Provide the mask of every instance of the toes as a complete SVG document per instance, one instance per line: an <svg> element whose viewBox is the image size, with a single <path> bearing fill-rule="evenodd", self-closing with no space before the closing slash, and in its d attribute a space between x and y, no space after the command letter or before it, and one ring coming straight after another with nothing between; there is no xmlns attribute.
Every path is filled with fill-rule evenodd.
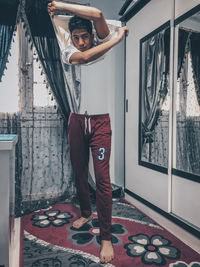
<svg viewBox="0 0 200 267"><path fill-rule="evenodd" d="M105 263L105 257L104 256L100 254L100 261L101 263Z"/></svg>
<svg viewBox="0 0 200 267"><path fill-rule="evenodd" d="M106 262L105 258L101 258L100 261L102 263L106 263Z"/></svg>
<svg viewBox="0 0 200 267"><path fill-rule="evenodd" d="M82 217L73 222L72 226L76 229L82 228L81 227L92 219L92 216L91 216L87 218Z"/></svg>
<svg viewBox="0 0 200 267"><path fill-rule="evenodd" d="M76 229L80 228L80 224L81 223L75 222L71 225Z"/></svg>

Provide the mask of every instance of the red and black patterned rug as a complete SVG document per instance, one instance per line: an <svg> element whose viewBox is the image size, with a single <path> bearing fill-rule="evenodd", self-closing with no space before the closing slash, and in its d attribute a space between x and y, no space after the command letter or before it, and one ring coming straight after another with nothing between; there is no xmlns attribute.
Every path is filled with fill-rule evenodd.
<svg viewBox="0 0 200 267"><path fill-rule="evenodd" d="M159 266L182 267L200 267L200 255L152 220L133 206L122 200L123 201L113 203L112 232L112 242L114 246L115 258L110 264L101 264L98 257L100 248L99 231L99 226L96 213L94 211L94 218L88 223L78 230L72 228L72 222L80 216L78 207L70 203L64 203L56 204L45 210L41 210L22 217L21 260L21 267L86 267L103 266L110 267Z"/></svg>

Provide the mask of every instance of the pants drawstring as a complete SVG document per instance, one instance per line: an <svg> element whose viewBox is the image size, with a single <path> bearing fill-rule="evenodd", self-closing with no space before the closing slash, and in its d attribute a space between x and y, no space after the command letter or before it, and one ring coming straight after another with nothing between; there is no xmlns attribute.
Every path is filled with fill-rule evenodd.
<svg viewBox="0 0 200 267"><path fill-rule="evenodd" d="M89 134L91 134L91 118L89 118L88 121L88 126Z"/></svg>
<svg viewBox="0 0 200 267"><path fill-rule="evenodd" d="M85 117L85 136L87 133L87 117Z"/></svg>
<svg viewBox="0 0 200 267"><path fill-rule="evenodd" d="M86 117L85 118L85 136L87 133L87 127L88 129L88 133L91 134L91 118L89 117L90 118Z"/></svg>

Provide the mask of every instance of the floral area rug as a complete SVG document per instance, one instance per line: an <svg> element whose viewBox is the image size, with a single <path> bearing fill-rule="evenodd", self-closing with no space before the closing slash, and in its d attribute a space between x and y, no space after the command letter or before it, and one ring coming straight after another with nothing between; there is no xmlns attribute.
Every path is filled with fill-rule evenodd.
<svg viewBox="0 0 200 267"><path fill-rule="evenodd" d="M98 257L100 249L99 230L99 225L97 215L94 209L93 219L78 230L72 228L72 222L80 216L78 206L70 203L63 203L52 205L49 209L37 211L22 217L21 260L21 267L92 267L97 266L114 267L155 266L186 267L200 267L200 255L152 220L133 206L123 200L118 202L113 202L112 230L112 242L114 246L115 258L110 264L101 264Z"/></svg>

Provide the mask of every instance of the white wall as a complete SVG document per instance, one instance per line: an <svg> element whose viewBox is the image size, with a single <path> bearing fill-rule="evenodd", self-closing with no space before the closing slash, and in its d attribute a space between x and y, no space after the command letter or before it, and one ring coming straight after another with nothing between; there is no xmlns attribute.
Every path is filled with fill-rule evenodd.
<svg viewBox="0 0 200 267"><path fill-rule="evenodd" d="M103 11L104 17L107 19L117 19L119 18L118 14L121 8L125 1L125 0L89 0L70 0L70 2L74 2L84 4L90 4L88 5L93 6L97 8L98 8Z"/></svg>
<svg viewBox="0 0 200 267"><path fill-rule="evenodd" d="M102 10L104 15L106 19L119 19L119 18L118 14L121 8L125 1L126 0L94 0L90 0L86 2L89 2L91 6L94 6Z"/></svg>
<svg viewBox="0 0 200 267"><path fill-rule="evenodd" d="M170 0L152 0L135 16L127 23L130 31L129 37L127 38L126 65L126 96L129 102L129 110L126 114L126 167L126 188L162 209L167 211L168 183L168 179L167 175L149 169L138 165L138 121L139 113L138 115L139 105L139 51L140 39L154 30L170 19L171 15Z"/></svg>
<svg viewBox="0 0 200 267"><path fill-rule="evenodd" d="M138 136L139 84L139 45L140 39L147 35L167 21L172 18L173 14L172 4L173 0L152 0L137 14L127 23L130 31L130 34L127 40L126 53L126 95L129 102L129 111L126 115L126 142L125 146L126 152L126 161L125 165L126 171L126 182L125 187L129 190L158 207L167 212L170 208L170 198L168 182L170 180L170 176L138 165ZM172 212L183 219L199 227L200 227L200 215L195 211L199 210L200 196L196 191L200 192L199 184L179 177L172 177ZM176 6L175 13L177 18L196 5L200 3L199 0L176 0ZM185 197L186 191L187 193L187 197Z"/></svg>
<svg viewBox="0 0 200 267"><path fill-rule="evenodd" d="M175 0L175 18L177 18L185 13L197 5L200 4L200 1L198 0L189 0L191 1L185 0Z"/></svg>

